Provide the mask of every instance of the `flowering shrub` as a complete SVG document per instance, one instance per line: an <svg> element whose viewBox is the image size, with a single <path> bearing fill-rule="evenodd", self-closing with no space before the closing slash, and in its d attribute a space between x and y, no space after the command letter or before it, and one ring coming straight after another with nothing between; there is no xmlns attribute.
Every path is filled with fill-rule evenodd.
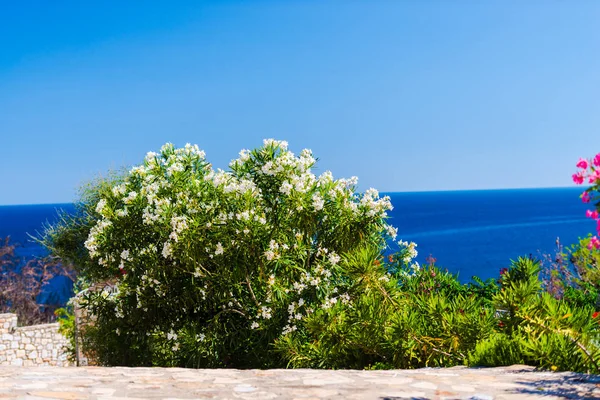
<svg viewBox="0 0 600 400"><path fill-rule="evenodd" d="M579 168L579 171L572 175L573 181L577 184L582 184L587 181L591 186L582 193L581 198L584 203L595 203L595 209L586 211L586 217L593 219L596 223L596 227L597 235L592 236L587 243L588 249L600 249L600 219L599 215L600 207L600 152L591 160L580 158L576 166Z"/></svg>
<svg viewBox="0 0 600 400"><path fill-rule="evenodd" d="M363 194L355 193L356 178L335 180L329 171L317 176L311 172L316 160L308 149L295 156L283 141L265 140L262 147L251 151L241 150L239 158L230 162L230 171L214 170L197 146L188 145L179 149L170 144L164 145L159 153L148 153L143 163L110 184L100 185L87 208L92 215L84 245L89 255L83 273L97 280L111 280L115 285L110 289L87 293L80 303L98 318L88 333L98 337L95 350L101 362L116 364L142 364L259 367L278 364L270 345L277 339L303 329L304 320L315 311L353 302L349 291L353 284L340 264L342 257L368 245L383 251L387 239L396 237L396 229L386 224L386 212L392 208L388 197L380 198L376 190L370 189ZM408 262L416 255L415 244L408 244L403 260Z"/></svg>
<svg viewBox="0 0 600 400"><path fill-rule="evenodd" d="M579 170L572 176L575 183L580 184L587 183L591 185L582 193L581 198L584 203L594 205L593 209L586 210L586 217L593 219L596 224L596 234L590 234L585 238L581 238L579 242L569 247L566 254L560 254L558 259L562 265L564 260L568 260L569 264L561 269L565 272L554 276L561 276L557 281L559 286L564 290L564 299L573 304L600 307L600 255L600 219L599 215L600 207L600 152L591 160L580 158L576 165Z"/></svg>

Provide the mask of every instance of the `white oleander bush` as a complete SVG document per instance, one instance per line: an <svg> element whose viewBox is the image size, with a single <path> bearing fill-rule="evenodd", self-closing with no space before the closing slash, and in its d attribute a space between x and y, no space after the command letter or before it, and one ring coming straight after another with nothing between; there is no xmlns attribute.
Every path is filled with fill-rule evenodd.
<svg viewBox="0 0 600 400"><path fill-rule="evenodd" d="M277 340L302 330L306 317L318 310L327 309L338 303L350 304L353 300L349 292L354 283L341 265L341 258L361 248L370 247L383 251L390 236L395 237L397 230L386 223L386 212L392 208L388 197L380 198L376 190L370 189L362 194L356 192L357 178L335 180L328 170L317 177L312 171L316 161L309 149L295 156L284 141L265 140L263 146L252 151L242 150L238 159L231 161L229 171L214 170L198 147L189 145L179 149L168 143L157 153L148 153L143 163L117 178L93 187L86 209L91 218L84 218L89 228L84 244L89 254L82 272L85 276L114 281L114 288L85 294L80 304L98 318L87 332L87 345L101 363L135 365L158 365L262 367L283 365L273 345ZM416 254L412 244L405 261Z"/></svg>

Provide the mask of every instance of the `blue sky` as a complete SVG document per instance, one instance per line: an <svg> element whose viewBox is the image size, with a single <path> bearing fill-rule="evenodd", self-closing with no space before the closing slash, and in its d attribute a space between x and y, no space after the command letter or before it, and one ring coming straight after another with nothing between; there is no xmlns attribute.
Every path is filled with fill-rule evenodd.
<svg viewBox="0 0 600 400"><path fill-rule="evenodd" d="M0 204L49 203L75 201L78 186L108 170L139 163L147 151L156 150L165 142L199 144L216 167L224 167L243 148L258 147L267 136L287 140L293 152L308 147L320 158L319 171L331 170L336 177L359 176L361 188L375 187L383 191L408 191L568 186L578 157L600 152L600 2L594 1L294 1L96 1L22 1L2 2L0 32L0 179Z"/></svg>

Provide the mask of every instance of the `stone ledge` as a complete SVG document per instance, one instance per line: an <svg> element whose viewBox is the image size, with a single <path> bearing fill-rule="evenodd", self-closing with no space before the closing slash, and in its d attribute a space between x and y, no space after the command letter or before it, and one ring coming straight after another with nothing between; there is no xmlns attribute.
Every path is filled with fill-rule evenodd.
<svg viewBox="0 0 600 400"><path fill-rule="evenodd" d="M534 370L530 367L521 366L490 368L428 368L413 370L385 370L379 371L298 369L294 370L255 370L162 368L82 367L78 368L44 367L0 367L0 397L42 399L147 399L151 398L186 399L210 398L215 399L326 399L339 400L344 399L369 400L420 398L427 399L468 399L473 400L595 398L600 397L600 376L563 372L558 373Z"/></svg>
<svg viewBox="0 0 600 400"><path fill-rule="evenodd" d="M60 325L59 323L50 323L46 324L42 324L26 326L18 327L14 330L19 331L31 331L44 330L48 330L57 331Z"/></svg>

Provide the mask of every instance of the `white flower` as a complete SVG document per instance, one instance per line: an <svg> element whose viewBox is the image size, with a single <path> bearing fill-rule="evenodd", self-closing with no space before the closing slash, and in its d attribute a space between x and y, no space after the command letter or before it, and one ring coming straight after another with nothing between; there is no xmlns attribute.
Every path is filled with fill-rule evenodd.
<svg viewBox="0 0 600 400"><path fill-rule="evenodd" d="M378 197L379 196L379 192L375 189L373 188L369 188L365 193L365 197L368 197L373 199Z"/></svg>
<svg viewBox="0 0 600 400"><path fill-rule="evenodd" d="M398 229L390 225L386 225L385 227L387 235L388 234L394 241L397 236Z"/></svg>
<svg viewBox="0 0 600 400"><path fill-rule="evenodd" d="M188 228L187 218L184 216L173 216L171 220L171 225L175 233L180 233L186 229Z"/></svg>
<svg viewBox="0 0 600 400"><path fill-rule="evenodd" d="M297 327L295 325L289 326L291 325L286 325L283 330L282 333L282 335L285 335L292 332L297 330Z"/></svg>
<svg viewBox="0 0 600 400"><path fill-rule="evenodd" d="M128 204L134 201L136 198L138 194L134 191L130 191L127 197L126 196L123 200L124 203Z"/></svg>
<svg viewBox="0 0 600 400"><path fill-rule="evenodd" d="M257 329L259 326L259 324L255 321L253 321L251 325L251 329Z"/></svg>
<svg viewBox="0 0 600 400"><path fill-rule="evenodd" d="M266 250L264 254L267 260L270 261L271 261L276 258L276 253L271 250Z"/></svg>
<svg viewBox="0 0 600 400"><path fill-rule="evenodd" d="M249 220L250 218L250 212L247 210L237 214L236 216L238 220Z"/></svg>
<svg viewBox="0 0 600 400"><path fill-rule="evenodd" d="M224 250L222 245L221 242L218 242L216 246L215 253L213 254L218 255L220 255L224 253Z"/></svg>
<svg viewBox="0 0 600 400"><path fill-rule="evenodd" d="M129 260L130 258L130 254L129 250L123 250L120 256L122 260Z"/></svg>
<svg viewBox="0 0 600 400"><path fill-rule="evenodd" d="M212 181L213 185L217 187L223 185L224 185L228 182L230 178L230 174L229 174L224 171L219 169L212 177Z"/></svg>
<svg viewBox="0 0 600 400"><path fill-rule="evenodd" d="M306 287L306 285L302 283L296 282L294 282L293 285L294 290L298 291L297 292L297 293L301 293Z"/></svg>
<svg viewBox="0 0 600 400"><path fill-rule="evenodd" d="M275 172L271 169L273 168L273 164L271 161L267 161L261 168L261 172L266 175L275 175Z"/></svg>
<svg viewBox="0 0 600 400"><path fill-rule="evenodd" d="M167 335L167 340L177 340L178 336L172 329Z"/></svg>
<svg viewBox="0 0 600 400"><path fill-rule="evenodd" d="M403 263L404 261L407 265L413 259L417 257L418 253L417 249L416 251L417 244L413 242L408 243L406 242L400 242L399 244L404 247L406 248L406 253L403 258Z"/></svg>
<svg viewBox="0 0 600 400"><path fill-rule="evenodd" d="M242 149L239 153L240 158L239 156L240 161L245 162L249 160L250 158L250 151L246 149Z"/></svg>
<svg viewBox="0 0 600 400"><path fill-rule="evenodd" d="M340 179L337 181L347 189L349 189L357 185L358 183L358 177L354 176L348 179Z"/></svg>
<svg viewBox="0 0 600 400"><path fill-rule="evenodd" d="M265 319L270 319L272 316L271 311L272 313L272 309L268 307L264 306L262 306L259 315L260 316Z"/></svg>
<svg viewBox="0 0 600 400"><path fill-rule="evenodd" d="M300 156L299 163L302 170L306 170L310 168L315 162L316 161L314 157L312 155L312 151L309 149L303 149L300 154Z"/></svg>
<svg viewBox="0 0 600 400"><path fill-rule="evenodd" d="M113 195L118 196L125 194L126 190L126 185L124 184L120 184L113 187L112 190Z"/></svg>
<svg viewBox="0 0 600 400"><path fill-rule="evenodd" d="M183 165L183 164L176 162L168 167L167 169L167 173L168 175L172 175L176 172L181 172L185 170L185 168Z"/></svg>
<svg viewBox="0 0 600 400"><path fill-rule="evenodd" d="M147 153L145 158L146 162L150 163L159 155L156 153L151 151Z"/></svg>
<svg viewBox="0 0 600 400"><path fill-rule="evenodd" d="M287 181L284 181L281 186L280 188L280 192L284 194L288 195L290 194L293 187L291 183Z"/></svg>
<svg viewBox="0 0 600 400"><path fill-rule="evenodd" d="M317 251L317 257L323 255L321 254L326 254L330 251L326 248L319 247Z"/></svg>
<svg viewBox="0 0 600 400"><path fill-rule="evenodd" d="M277 146L281 148L281 150L287 150L288 144L288 142L284 141L280 141L273 139L264 139L263 142L263 144L265 147L270 146Z"/></svg>
<svg viewBox="0 0 600 400"><path fill-rule="evenodd" d="M320 186L326 185L327 184L333 182L333 176L331 172L332 171L325 171L324 173L319 176L318 181Z"/></svg>
<svg viewBox="0 0 600 400"><path fill-rule="evenodd" d="M105 199L101 199L98 203L96 207L96 211L97 213L102 214L102 212L104 209L106 205L106 201Z"/></svg>
<svg viewBox="0 0 600 400"><path fill-rule="evenodd" d="M335 253L336 252L331 252L328 256L329 261L334 265L338 264L340 260L340 256Z"/></svg>
<svg viewBox="0 0 600 400"><path fill-rule="evenodd" d="M164 258L169 258L172 254L172 247L170 243L171 242L165 242L163 246L162 254Z"/></svg>
<svg viewBox="0 0 600 400"><path fill-rule="evenodd" d="M144 224L149 225L150 225L157 221L160 217L158 214L154 214L151 212L151 208L149 206L144 209L144 212L142 216Z"/></svg>

